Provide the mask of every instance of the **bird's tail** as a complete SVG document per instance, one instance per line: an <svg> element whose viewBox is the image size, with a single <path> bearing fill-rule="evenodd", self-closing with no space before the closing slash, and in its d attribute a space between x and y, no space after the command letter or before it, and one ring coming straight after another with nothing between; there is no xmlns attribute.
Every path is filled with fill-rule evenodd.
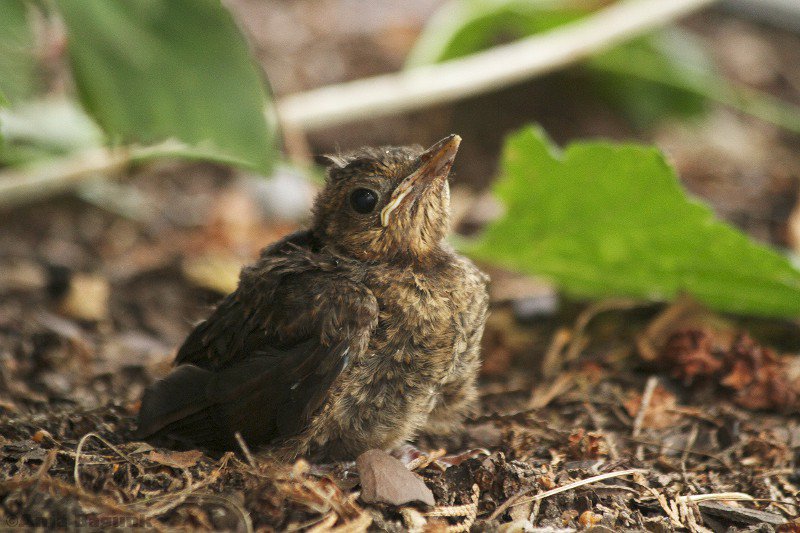
<svg viewBox="0 0 800 533"><path fill-rule="evenodd" d="M147 388L143 396L137 422L137 429L134 436L141 439L170 440L172 444L200 445L215 447L226 444L217 442L221 436L227 434L224 427L224 420L220 420L218 409L211 397L210 390L214 376L214 372L186 363L177 367L167 376Z"/></svg>
<svg viewBox="0 0 800 533"><path fill-rule="evenodd" d="M276 436L276 413L286 409L290 386L281 383L280 370L275 363L276 359L267 355L246 360L219 371L212 371L190 364L181 364L167 376L147 388L143 396L135 437L183 447L197 446L217 450L236 449L235 432L239 432L247 442L264 443Z"/></svg>

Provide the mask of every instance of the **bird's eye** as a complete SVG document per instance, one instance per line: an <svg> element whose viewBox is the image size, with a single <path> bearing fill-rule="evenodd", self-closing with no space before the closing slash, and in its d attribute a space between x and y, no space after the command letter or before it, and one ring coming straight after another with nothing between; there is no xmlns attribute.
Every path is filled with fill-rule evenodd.
<svg viewBox="0 0 800 533"><path fill-rule="evenodd" d="M365 214L372 212L377 204L378 200L378 193L372 190L364 188L358 188L351 193L350 200L351 207L358 213Z"/></svg>

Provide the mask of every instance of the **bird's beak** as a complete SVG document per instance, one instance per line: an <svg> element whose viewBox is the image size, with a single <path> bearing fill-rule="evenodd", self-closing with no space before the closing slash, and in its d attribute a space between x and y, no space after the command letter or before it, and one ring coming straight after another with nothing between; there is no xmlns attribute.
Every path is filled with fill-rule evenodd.
<svg viewBox="0 0 800 533"><path fill-rule="evenodd" d="M461 141L461 137L455 134L451 134L433 145L420 156L420 165L415 171L404 179L393 192L389 201L381 212L381 223L383 227L388 226L391 213L397 209L409 196L417 196L431 184L441 180L446 180L451 168Z"/></svg>

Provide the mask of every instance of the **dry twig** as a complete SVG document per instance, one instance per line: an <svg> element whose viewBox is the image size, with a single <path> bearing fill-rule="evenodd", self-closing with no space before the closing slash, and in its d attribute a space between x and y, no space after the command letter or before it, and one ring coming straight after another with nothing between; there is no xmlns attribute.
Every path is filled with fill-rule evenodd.
<svg viewBox="0 0 800 533"><path fill-rule="evenodd" d="M505 502L496 508L489 518L490 521L495 519L512 506L523 504L544 499L551 496L600 481L607 479L625 476L637 473L646 473L648 470L640 469L628 469L620 471L609 472L574 482L546 491L523 500L522 498L534 490L535 486L530 487L519 492L510 498Z"/></svg>
<svg viewBox="0 0 800 533"><path fill-rule="evenodd" d="M257 465L251 452L248 446L244 440L240 432L236 431L235 434L235 438L243 453L249 465L255 470L257 470Z"/></svg>
<svg viewBox="0 0 800 533"><path fill-rule="evenodd" d="M639 436L645 416L651 402L653 394L658 383L658 379L654 376L650 376L647 381L641 400L640 406L635 418L632 431L632 437L635 438ZM643 445L639 444L636 450L636 456L640 461L644 459L644 450Z"/></svg>
<svg viewBox="0 0 800 533"><path fill-rule="evenodd" d="M682 496L678 496L678 501L683 501L695 503L705 501L753 501L756 499L751 495L739 492L727 492L723 493L697 494Z"/></svg>
<svg viewBox="0 0 800 533"><path fill-rule="evenodd" d="M141 472L139 465L118 448L102 437L94 432L90 432L83 436L78 443L75 454L74 477L76 488L80 491L84 491L80 479L80 458L83 447L89 438L95 438L101 442L126 461L133 465Z"/></svg>

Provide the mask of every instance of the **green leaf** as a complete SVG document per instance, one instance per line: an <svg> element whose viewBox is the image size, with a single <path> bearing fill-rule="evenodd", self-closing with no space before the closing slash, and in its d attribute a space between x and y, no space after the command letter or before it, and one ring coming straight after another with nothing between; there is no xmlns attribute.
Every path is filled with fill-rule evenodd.
<svg viewBox="0 0 800 533"><path fill-rule="evenodd" d="M701 75L718 83L726 83L714 74L715 70L699 41L688 32L670 27L650 37L633 40L591 58L586 63L593 75L593 88L638 127L648 127L669 115L689 117L703 113L707 107L707 96L691 89L696 79ZM659 75L655 80L653 74Z"/></svg>
<svg viewBox="0 0 800 533"><path fill-rule="evenodd" d="M33 54L33 40L27 18L28 3L21 0L0 0L0 103L5 98L9 101L15 102L30 97L39 89L40 81L38 77L37 64Z"/></svg>
<svg viewBox="0 0 800 533"><path fill-rule="evenodd" d="M408 56L406 66L413 67L441 62L471 54L502 43L543 32L576 20L589 13L588 9L568 6L561 0L452 0L442 6L431 19Z"/></svg>
<svg viewBox="0 0 800 533"><path fill-rule="evenodd" d="M489 225L478 241L465 245L465 251L474 257L528 273L548 276L572 295L595 297L623 295L666 301L685 291L718 310L761 315L800 316L800 273L778 252L752 241L736 229L715 219L708 206L688 198L672 169L657 149L638 145L601 142L576 142L561 153L546 137L542 130L531 126L509 137L504 152L502 176L494 190L507 209L505 216Z"/></svg>
<svg viewBox="0 0 800 533"><path fill-rule="evenodd" d="M3 118L0 114L0 164L2 164L2 157L5 146L5 139L3 133ZM2 108L6 107L10 104L7 99L0 89L0 112L2 112Z"/></svg>
<svg viewBox="0 0 800 533"><path fill-rule="evenodd" d="M68 49L73 72L82 104L113 142L153 144L172 139L194 146L197 152L234 160L266 173L275 157L276 140L273 126L267 122L265 112L268 102L263 80L250 55L246 43L230 15L217 0L133 0L117 1L57 0L68 31Z"/></svg>
<svg viewBox="0 0 800 533"><path fill-rule="evenodd" d="M102 146L105 140L104 135L74 100L56 97L50 97L21 102L9 109L0 109L0 127L6 144L0 148L0 163L15 166L21 165L40 159L64 155L74 152Z"/></svg>

